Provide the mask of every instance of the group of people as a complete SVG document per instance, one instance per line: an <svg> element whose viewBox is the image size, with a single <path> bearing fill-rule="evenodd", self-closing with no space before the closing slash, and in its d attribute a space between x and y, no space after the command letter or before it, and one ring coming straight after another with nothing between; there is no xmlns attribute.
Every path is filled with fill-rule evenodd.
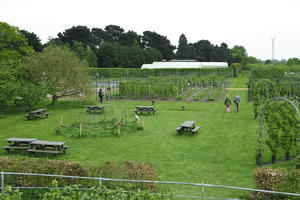
<svg viewBox="0 0 300 200"><path fill-rule="evenodd" d="M229 112L230 112L231 101L229 95L227 95L225 99L224 104L226 108L226 111ZM238 95L236 95L233 100L233 101L235 105L235 112L238 112L239 110L240 96Z"/></svg>

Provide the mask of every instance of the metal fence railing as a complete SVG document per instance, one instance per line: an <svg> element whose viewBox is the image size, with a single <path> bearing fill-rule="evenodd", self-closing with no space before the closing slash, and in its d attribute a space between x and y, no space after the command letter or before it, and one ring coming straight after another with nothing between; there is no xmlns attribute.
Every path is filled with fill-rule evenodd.
<svg viewBox="0 0 300 200"><path fill-rule="evenodd" d="M92 180L98 182L98 189L100 193L103 188L103 182L106 181L118 182L139 183L165 184L177 185L188 186L195 186L199 188L198 191L200 191L200 195L178 195L172 194L172 196L178 198L201 199L209 199L232 200L242 200L235 198L227 198L213 197L205 196L205 192L207 188L216 188L229 190L236 190L240 191L255 192L268 193L282 195L292 196L296 196L300 198L300 194L285 192L271 191L269 190L255 189L240 187L229 186L219 185L200 183L178 182L166 181L160 181L140 180L118 179L105 178L99 177L89 177L73 176L61 175L45 174L29 173L7 172L0 172L1 176L1 190L2 194L5 193L6 182L5 181L5 176L11 175L14 176L32 176L43 177L62 178L73 179ZM15 186L10 188L15 189L54 189L54 187L44 187L40 186L30 187L17 187ZM69 189L73 189L88 190L92 188L68 188ZM63 187L55 187L59 188L63 189ZM165 194L163 195L167 196L170 194ZM123 191L126 192L128 191Z"/></svg>

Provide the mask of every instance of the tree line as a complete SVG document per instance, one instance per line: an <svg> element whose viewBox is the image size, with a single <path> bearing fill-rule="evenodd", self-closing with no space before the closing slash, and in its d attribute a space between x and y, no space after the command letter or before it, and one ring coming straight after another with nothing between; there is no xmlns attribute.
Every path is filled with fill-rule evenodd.
<svg viewBox="0 0 300 200"><path fill-rule="evenodd" d="M50 38L46 44L42 45L38 36L34 33L23 30L19 31L27 38L29 44L36 51L41 51L46 46L53 45L66 46L73 50L79 58L87 60L90 67L141 67L142 64L156 61L178 59L187 59L205 62L217 62L240 63L244 64L251 63L257 63L261 61L248 55L246 49L242 46L235 45L231 50L224 41L220 46L212 44L209 40L200 40L194 43L189 43L186 37L183 33L179 39L178 47L174 46L167 37L153 31L145 31L140 35L133 31L125 31L122 27L115 25L107 25L104 29L98 28L91 28L81 26L74 26L61 32L54 38Z"/></svg>
<svg viewBox="0 0 300 200"><path fill-rule="evenodd" d="M80 25L74 26L58 33L56 37L50 39L44 46L38 36L35 33L24 30L18 31L25 36L29 45L36 51L40 52L45 47L51 45L67 46L82 60L86 60L90 67L139 67L143 64L151 63L155 61L178 59L184 60L188 59L203 62L228 62L230 66L231 63L250 64L258 63L267 64L285 63L289 65L298 65L300 62L298 58L291 58L286 61L269 60L263 61L247 54L245 47L236 44L233 48L229 48L227 44L223 42L219 45L214 45L208 40L200 40L194 43L189 43L187 37L183 34L180 35L177 47L171 44L170 40L165 36L153 31L144 31L142 36L131 30L125 31L122 27L115 25L107 25L104 29L98 28L90 28Z"/></svg>

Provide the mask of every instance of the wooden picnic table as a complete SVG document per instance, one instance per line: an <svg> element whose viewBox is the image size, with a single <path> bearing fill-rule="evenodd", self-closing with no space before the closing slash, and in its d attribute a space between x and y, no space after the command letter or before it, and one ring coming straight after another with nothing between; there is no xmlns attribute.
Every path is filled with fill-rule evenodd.
<svg viewBox="0 0 300 200"><path fill-rule="evenodd" d="M85 106L87 107L86 112L90 114L99 114L103 113L105 106L106 105L91 105L89 106Z"/></svg>
<svg viewBox="0 0 300 200"><path fill-rule="evenodd" d="M36 110L28 112L28 115L27 113L26 118L29 120L33 120L37 119L44 118L48 117L49 113L48 111L47 113L47 109L39 109L37 110Z"/></svg>
<svg viewBox="0 0 300 200"><path fill-rule="evenodd" d="M176 131L179 133L188 132L192 134L193 135L197 133L200 128L200 126L195 126L195 123L197 122L193 121L188 121L190 120L183 122L180 126L176 128Z"/></svg>
<svg viewBox="0 0 300 200"><path fill-rule="evenodd" d="M70 148L69 147L64 145L66 142L49 141L43 140L36 140L30 143L30 148L26 151L33 155L36 153L47 153L56 154L65 153L66 149Z"/></svg>
<svg viewBox="0 0 300 200"><path fill-rule="evenodd" d="M156 110L155 111L154 106L136 106L136 110L133 111L137 114L139 113L141 114L145 112L149 114L152 113L154 114Z"/></svg>
<svg viewBox="0 0 300 200"><path fill-rule="evenodd" d="M2 147L9 153L10 149L22 150L26 150L30 148L30 143L38 139L35 138L7 138L9 139L4 140L10 144L7 146Z"/></svg>

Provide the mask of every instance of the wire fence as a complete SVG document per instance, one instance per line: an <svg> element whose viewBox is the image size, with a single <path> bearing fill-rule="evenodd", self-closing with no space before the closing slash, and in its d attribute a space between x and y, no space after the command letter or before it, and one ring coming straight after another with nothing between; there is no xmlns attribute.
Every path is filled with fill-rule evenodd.
<svg viewBox="0 0 300 200"><path fill-rule="evenodd" d="M200 183L178 182L166 181L160 181L138 180L120 179L116 179L97 177L89 177L73 176L61 175L45 174L29 173L7 172L1 172L1 191L3 195L5 192L6 183L5 180L6 180L5 176L26 176L45 177L49 177L61 179L61 178L74 179L85 180L89 180L98 182L97 186L100 193L103 188L104 181L120 182L135 183L163 184L176 185L192 187L192 186L197 187L198 195L194 195L188 194L190 195L176 194L163 194L166 196L170 195L176 198L203 199L236 200L242 200L235 198L221 198L219 197L205 196L209 193L205 192L210 188L215 188L229 190L233 190L251 192L258 192L276 194L284 195L289 196L296 196L300 198L300 194L284 192L273 191L267 190L255 189L240 187L229 186L219 185ZM42 189L63 189L63 187L45 187L39 186L29 187L17 187L15 186L11 189L31 189L35 190ZM93 188L74 188L68 187L68 189L89 190ZM125 192L130 192L128 191L122 191Z"/></svg>

